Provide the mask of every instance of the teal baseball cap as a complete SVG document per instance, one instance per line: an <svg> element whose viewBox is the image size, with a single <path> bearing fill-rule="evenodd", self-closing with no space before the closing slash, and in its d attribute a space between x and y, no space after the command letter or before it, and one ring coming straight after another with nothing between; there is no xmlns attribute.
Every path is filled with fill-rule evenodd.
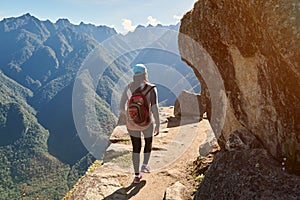
<svg viewBox="0 0 300 200"><path fill-rule="evenodd" d="M147 73L147 69L145 65L143 64L136 64L133 68L134 77L135 76L137 76Z"/></svg>

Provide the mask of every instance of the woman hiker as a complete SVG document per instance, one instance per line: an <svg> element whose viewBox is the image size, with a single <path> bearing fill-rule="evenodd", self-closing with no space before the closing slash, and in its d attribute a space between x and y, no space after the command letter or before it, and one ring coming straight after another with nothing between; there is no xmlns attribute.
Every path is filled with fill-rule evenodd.
<svg viewBox="0 0 300 200"><path fill-rule="evenodd" d="M155 136L159 134L160 121L159 119L158 104L157 91L156 86L148 82L148 75L146 66L143 64L138 64L133 67L133 81L125 89L122 95L120 105L120 118L126 116L126 126L131 139L132 144L133 148L132 159L134 170L135 176L133 182L135 183L139 183L142 177L142 173L140 172L150 173L150 168L149 170L148 164L151 152L153 135ZM140 162L141 142L142 132L145 140L143 163L140 171ZM154 124L152 118L152 114L154 119L155 125Z"/></svg>

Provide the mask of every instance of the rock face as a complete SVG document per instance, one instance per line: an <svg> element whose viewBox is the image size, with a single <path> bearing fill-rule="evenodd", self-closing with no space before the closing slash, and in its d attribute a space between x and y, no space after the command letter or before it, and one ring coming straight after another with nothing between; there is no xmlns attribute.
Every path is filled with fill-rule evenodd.
<svg viewBox="0 0 300 200"><path fill-rule="evenodd" d="M298 0L290 0L284 1L276 0L254 1L239 1L229 0L223 1L206 0L196 2L193 10L189 12L183 17L180 29L179 44L181 56L194 70L202 85L202 95L213 102L212 95L216 96L227 114L224 118L224 128L220 134L224 144L219 140L221 147L225 148L225 143L232 132L243 129L257 138L268 152L275 158L279 160L286 156L288 160L293 160L294 164L299 167L300 155L300 61L300 4ZM221 79L216 81L225 87L213 87L220 89L215 92L207 81L212 73L220 75ZM201 45L208 54L202 57L197 49L197 45ZM203 61L210 59L215 63L209 65L203 65ZM186 42L186 37L191 39L195 42ZM216 71L208 67L216 65ZM213 121L213 116L209 113L209 118ZM211 102L209 109L214 108ZM225 102L222 94L226 94ZM209 75L204 76L206 70ZM218 119L215 124L219 123Z"/></svg>
<svg viewBox="0 0 300 200"><path fill-rule="evenodd" d="M213 163L210 167L209 171L206 174L194 199L253 199L270 199L274 200L291 199L299 199L300 193L300 184L299 186L300 177L292 175L282 172L281 165L274 160L264 149L249 149L237 151L223 152L216 154Z"/></svg>

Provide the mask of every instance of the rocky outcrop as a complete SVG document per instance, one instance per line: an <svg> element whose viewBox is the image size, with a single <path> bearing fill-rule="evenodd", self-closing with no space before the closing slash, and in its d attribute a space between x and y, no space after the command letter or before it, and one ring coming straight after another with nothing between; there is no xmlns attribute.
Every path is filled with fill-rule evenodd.
<svg viewBox="0 0 300 200"><path fill-rule="evenodd" d="M104 152L103 161L104 163L108 162L114 159L130 153L131 151L131 147L128 145L115 143L111 143L106 150L105 154Z"/></svg>
<svg viewBox="0 0 300 200"><path fill-rule="evenodd" d="M300 6L299 1L295 0L282 1L278 0L252 1L237 1L231 0L225 1L206 0L196 2L193 9L183 17L180 29L179 44L181 56L193 68L201 83L203 90L202 95L210 100L208 117L212 122L212 126L216 132L222 129L224 121L224 128L221 132L219 140L220 146L224 149L230 134L235 131L243 129L257 138L268 152L275 158L280 160L284 157L293 161L294 169L299 168L300 154L300 108L299 104L300 98ZM214 116L213 109L219 106L220 113ZM203 49L199 52L199 45Z"/></svg>
<svg viewBox="0 0 300 200"><path fill-rule="evenodd" d="M201 94L192 93L188 91L184 90L178 95L178 96L176 100L175 99L174 110L174 116L168 117L167 120L168 124L167 127L173 127L198 122L204 118L204 115L206 111L206 107L207 101L206 103L207 98L202 98Z"/></svg>
<svg viewBox="0 0 300 200"><path fill-rule="evenodd" d="M181 92L175 102L174 109L174 113L175 117L180 118L181 118L181 116L189 117L193 117L202 118L205 111L205 103L203 99L200 94L195 94L184 90L184 91Z"/></svg>
<svg viewBox="0 0 300 200"><path fill-rule="evenodd" d="M184 199L184 195L187 189L186 188L183 184L178 181L179 182L174 183L174 184L167 188L165 193L164 200L182 200Z"/></svg>
<svg viewBox="0 0 300 200"><path fill-rule="evenodd" d="M118 178L126 176L118 171L111 171L108 166L102 166L100 167L94 167L95 169L89 171L78 181L73 190L68 193L63 199L70 200L75 200L90 199L94 200L99 199L113 199L117 200L126 199L127 194L125 188L123 188L119 182Z"/></svg>
<svg viewBox="0 0 300 200"><path fill-rule="evenodd" d="M216 154L213 162L205 176L205 177L194 199L248 199L266 199L279 200L288 199L290 200L295 199L299 199L300 195L300 177L291 175L282 171L280 163L276 162L266 150L262 149L248 149L246 150L241 150L222 152Z"/></svg>

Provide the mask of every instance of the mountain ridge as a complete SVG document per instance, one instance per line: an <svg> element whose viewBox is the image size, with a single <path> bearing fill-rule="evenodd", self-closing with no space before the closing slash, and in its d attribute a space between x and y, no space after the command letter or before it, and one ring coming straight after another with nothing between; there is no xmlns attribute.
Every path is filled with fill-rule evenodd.
<svg viewBox="0 0 300 200"><path fill-rule="evenodd" d="M60 199L78 179L95 159L86 149L80 139L73 120L72 106L72 91L77 74L87 56L106 41L110 40L112 43L105 48L119 53L133 47L134 41L138 41L139 46L143 46L143 42L150 44L159 49L165 49L169 44L169 40L163 41L152 41L153 37L157 31L155 27L145 27L126 35L119 34L113 29L108 27L82 23L75 25L63 19L54 23L48 20L42 21L28 13L19 17L6 18L0 22L0 79L4 84L0 85L1 99L0 105L2 113L0 120L0 136L9 134L13 137L6 138L0 146L0 157L3 161L1 167L0 196L9 199L15 199L21 196L22 190L26 188L28 197L34 197L36 193L45 197L52 193L51 199ZM95 107L98 122L102 128L101 134L105 137L110 134L116 122L116 113L111 112L112 94L120 95L122 88L115 87L122 76L130 71L130 66L136 62L144 61L159 62L172 66L176 66L184 76L191 77L192 70L183 70L185 64L178 59L178 55L168 55L169 61L163 62L164 56L157 57L158 60L151 60L146 57L164 53L163 51L159 53L147 48L144 52L140 49L126 53L109 65L98 82L95 93ZM160 99L175 99L174 95L161 95ZM84 90L91 90L92 85L84 84ZM109 54L104 54L102 60L108 59ZM12 122L13 118L19 122L13 126ZM170 29L178 29L178 26L169 26ZM189 78L194 84L196 78ZM158 86L158 90L165 92L162 88ZM175 42L176 37L172 37L171 41ZM78 151L73 151L75 145ZM53 169L49 169L52 165Z"/></svg>

